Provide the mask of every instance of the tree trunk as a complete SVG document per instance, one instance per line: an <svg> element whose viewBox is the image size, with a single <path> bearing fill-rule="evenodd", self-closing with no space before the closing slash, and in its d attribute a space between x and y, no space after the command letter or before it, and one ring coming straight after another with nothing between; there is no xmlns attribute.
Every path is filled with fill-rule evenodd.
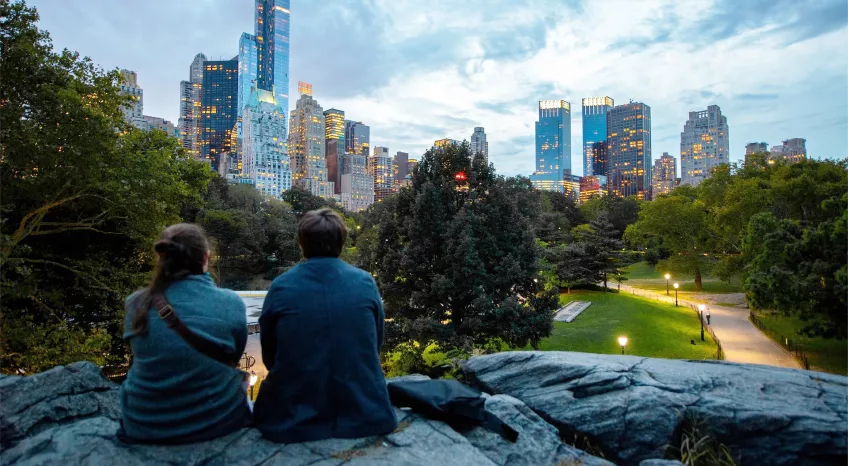
<svg viewBox="0 0 848 466"><path fill-rule="evenodd" d="M696 268L695 273L695 279L696 291L701 291L702 289L702 279L701 272L699 268Z"/></svg>
<svg viewBox="0 0 848 466"><path fill-rule="evenodd" d="M567 294L570 295L570 291L571 287L569 286L567 286Z"/></svg>
<svg viewBox="0 0 848 466"><path fill-rule="evenodd" d="M604 289L606 293L608 291L607 282L607 274L608 273L604 272Z"/></svg>

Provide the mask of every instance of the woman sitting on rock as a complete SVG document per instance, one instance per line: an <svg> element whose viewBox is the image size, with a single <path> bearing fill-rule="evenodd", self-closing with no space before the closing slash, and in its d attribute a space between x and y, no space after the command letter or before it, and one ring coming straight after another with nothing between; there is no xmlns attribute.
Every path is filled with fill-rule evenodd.
<svg viewBox="0 0 848 466"><path fill-rule="evenodd" d="M329 208L306 213L299 224L298 241L306 260L274 280L265 299L260 320L262 359L270 373L261 386L254 411L256 425L267 440L286 443L309 441L331 438L354 438L388 433L395 429L397 422L389 398L379 356L385 317L379 292L372 275L339 259L347 234L343 220Z"/></svg>
<svg viewBox="0 0 848 466"><path fill-rule="evenodd" d="M244 373L234 367L244 350L247 339L246 314L244 302L236 293L217 287L207 271L210 252L209 242L201 229L193 224L176 224L164 230L155 246L158 258L152 281L147 287L132 294L126 301L125 338L132 348L133 361L126 380L121 386L122 426L117 435L123 440L150 443L186 443L205 440L228 434L250 424L251 416L244 385Z"/></svg>

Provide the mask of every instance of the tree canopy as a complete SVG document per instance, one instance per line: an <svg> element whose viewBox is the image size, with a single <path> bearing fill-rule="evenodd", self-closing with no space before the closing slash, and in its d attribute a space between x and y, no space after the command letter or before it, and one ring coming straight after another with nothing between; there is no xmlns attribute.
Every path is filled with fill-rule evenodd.
<svg viewBox="0 0 848 466"><path fill-rule="evenodd" d="M360 256L364 266L375 274L384 298L387 317L387 338L393 346L413 339L424 343L432 341L452 347L499 345L501 341L513 347L535 346L552 331L552 311L557 305L557 294L552 290L544 290L538 279L538 254L532 224L539 210L538 197L527 180L498 177L480 155L471 160L468 143L439 150L430 150L422 158L412 178L412 186L370 209L366 217ZM465 181L455 175L461 172L467 176Z"/></svg>

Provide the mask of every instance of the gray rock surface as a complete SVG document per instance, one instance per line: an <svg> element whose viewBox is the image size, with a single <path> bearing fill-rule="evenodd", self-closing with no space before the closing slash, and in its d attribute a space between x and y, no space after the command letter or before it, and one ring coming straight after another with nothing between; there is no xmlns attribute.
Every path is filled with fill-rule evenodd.
<svg viewBox="0 0 848 466"><path fill-rule="evenodd" d="M520 432L519 441L512 444L481 428L475 428L460 434L444 423L427 419L404 409L396 409L399 425L395 432L384 436L355 439L336 439L287 445L268 442L254 429L247 429L207 442L176 446L126 445L114 438L120 417L118 387L105 379L97 367L89 363L76 363L29 377L0 376L0 423L3 442L0 465L88 464L93 465L253 465L263 464L312 465L366 464L407 465L484 465L563 464L605 465L609 463L560 442L555 429L516 399L504 396L489 397L487 406ZM427 379L422 376L409 376L405 379Z"/></svg>
<svg viewBox="0 0 848 466"><path fill-rule="evenodd" d="M716 440L730 448L739 464L795 465L845 464L848 459L848 378L818 372L711 361L687 361L563 352L508 352L471 358L463 367L469 382L490 393L506 394L518 399L560 429L560 434L584 436L607 453L606 457L625 465L634 465L646 459L663 458L669 445L678 445L682 429L687 422L698 422Z"/></svg>

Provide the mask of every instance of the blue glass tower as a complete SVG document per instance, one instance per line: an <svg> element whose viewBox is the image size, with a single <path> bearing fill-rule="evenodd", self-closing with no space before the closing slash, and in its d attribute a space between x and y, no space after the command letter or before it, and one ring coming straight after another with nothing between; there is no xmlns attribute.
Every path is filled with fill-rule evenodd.
<svg viewBox="0 0 848 466"><path fill-rule="evenodd" d="M201 110L201 158L208 161L214 171L218 171L222 153L233 151L231 136L237 119L238 83L238 60L228 60L226 61L206 61L203 68Z"/></svg>
<svg viewBox="0 0 848 466"><path fill-rule="evenodd" d="M256 85L258 68L258 48L255 36L247 33L243 33L239 42L238 69L238 107L239 111L245 107L250 100L251 96L251 87Z"/></svg>
<svg viewBox="0 0 848 466"><path fill-rule="evenodd" d="M255 38L257 46L257 78L258 88L274 92L278 107L288 113L289 95L289 50L290 28L290 0L255 0Z"/></svg>
<svg viewBox="0 0 848 466"><path fill-rule="evenodd" d="M607 132L607 114L614 106L614 100L609 97L592 97L582 99L583 156L584 176L590 176L597 175L606 176L606 168L605 151Z"/></svg>
<svg viewBox="0 0 848 466"><path fill-rule="evenodd" d="M564 188L564 175L571 175L571 132L570 103L564 100L544 100L539 102L539 121L535 123L536 143L536 170L530 177L531 181L536 189L563 192Z"/></svg>

